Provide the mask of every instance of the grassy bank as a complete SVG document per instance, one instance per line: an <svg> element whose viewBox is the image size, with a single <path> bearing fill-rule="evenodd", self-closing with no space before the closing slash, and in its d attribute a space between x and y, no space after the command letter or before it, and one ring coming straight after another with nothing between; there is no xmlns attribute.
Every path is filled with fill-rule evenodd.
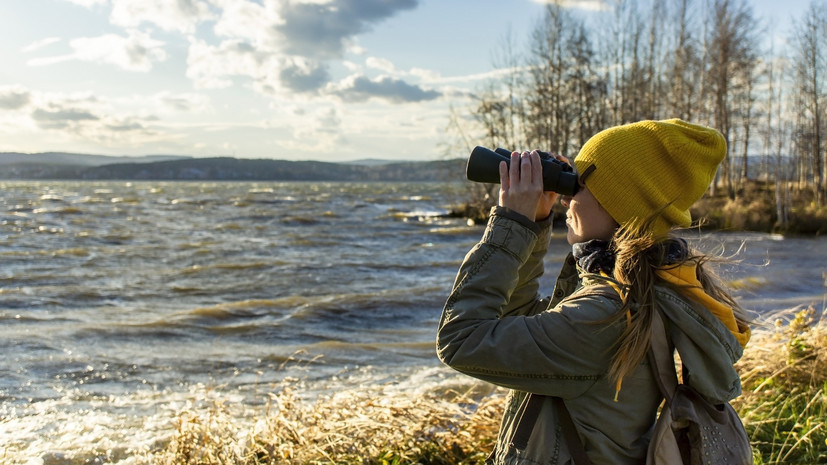
<svg viewBox="0 0 827 465"><path fill-rule="evenodd" d="M289 385L270 396L270 400L251 424L242 425L232 416L228 404L213 400L205 408L183 411L179 415L174 436L165 449L146 458L154 464L252 464L273 463L298 464L482 464L495 439L504 401L504 390L492 390L468 380L468 384L457 384L414 395L380 386L335 393L314 401L303 401ZM738 366L743 382L743 395L733 403L743 419L754 447L756 464L804 464L827 463L827 324L813 308L777 315L757 331Z"/></svg>
<svg viewBox="0 0 827 465"><path fill-rule="evenodd" d="M743 394L733 404L739 412L749 433L756 455L756 464L827 464L827 323L811 308L777 318L775 331L760 334L748 348L738 365L742 379Z"/></svg>
<svg viewBox="0 0 827 465"><path fill-rule="evenodd" d="M787 234L820 235L827 234L827 206L818 206L815 201L814 194L811 189L798 189L791 186L783 193L787 200L781 202L782 208L778 208L779 198L776 194L776 185L756 181L751 181L738 188L734 199L729 198L724 189L720 189L716 195L707 195L694 204L691 210L693 218L704 218L703 226L710 229L755 231Z"/></svg>

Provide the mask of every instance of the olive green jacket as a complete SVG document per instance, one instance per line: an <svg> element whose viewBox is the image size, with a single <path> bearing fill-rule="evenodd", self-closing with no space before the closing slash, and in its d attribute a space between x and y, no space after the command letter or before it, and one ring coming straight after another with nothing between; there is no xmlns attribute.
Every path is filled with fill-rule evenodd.
<svg viewBox="0 0 827 465"><path fill-rule="evenodd" d="M620 300L589 291L605 284L605 279L578 268L571 254L566 258L551 298L540 298L538 291L550 235L550 221L535 223L509 209L494 207L481 241L466 255L443 311L437 335L437 354L444 363L463 373L511 389L499 433L494 464L568 464L572 462L551 399L544 401L525 450L518 450L511 445L523 400L528 392L563 398L592 464L641 464L662 397L646 361L624 379L616 402L616 386L606 377L614 346L624 328L625 319L605 322L620 310ZM740 378L731 365L740 357L742 349L730 332L709 312L668 287L656 287L656 298L669 322L670 335L692 377L691 385L712 401L726 402L740 394Z"/></svg>

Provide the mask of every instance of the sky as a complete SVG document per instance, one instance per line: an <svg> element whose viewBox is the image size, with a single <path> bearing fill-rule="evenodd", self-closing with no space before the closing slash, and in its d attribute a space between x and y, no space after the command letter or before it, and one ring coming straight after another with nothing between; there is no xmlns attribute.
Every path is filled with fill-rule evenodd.
<svg viewBox="0 0 827 465"><path fill-rule="evenodd" d="M544 0L0 0L0 152L66 152L122 156L163 154L205 157L269 158L295 160L343 161L372 158L395 160L428 160L442 158L451 108L464 109L494 69L495 56L507 35L526 38L542 16ZM751 0L755 16L769 25L770 34L787 35L791 17L800 18L811 0ZM585 15L598 4L600 0L568 0Z"/></svg>

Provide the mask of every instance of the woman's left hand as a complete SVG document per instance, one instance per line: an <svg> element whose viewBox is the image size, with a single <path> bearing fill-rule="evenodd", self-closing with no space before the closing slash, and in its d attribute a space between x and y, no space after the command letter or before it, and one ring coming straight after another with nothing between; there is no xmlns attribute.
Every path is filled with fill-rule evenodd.
<svg viewBox="0 0 827 465"><path fill-rule="evenodd" d="M546 219L550 215L552 207L557 200L558 194L554 192L543 192L542 166L539 154L536 150L531 152L512 152L510 164L511 170L505 162L499 164L500 181L499 205L513 210L535 221Z"/></svg>

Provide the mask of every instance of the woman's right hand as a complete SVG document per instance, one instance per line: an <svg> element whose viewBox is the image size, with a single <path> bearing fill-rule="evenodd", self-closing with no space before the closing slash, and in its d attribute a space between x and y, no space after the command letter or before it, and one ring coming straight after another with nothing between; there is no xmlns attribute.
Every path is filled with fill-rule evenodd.
<svg viewBox="0 0 827 465"><path fill-rule="evenodd" d="M500 182L499 205L515 211L535 221L546 219L550 215L552 207L557 200L558 194L554 192L543 192L542 164L539 154L536 150L531 152L512 152L510 164L511 170L505 162L501 162L499 166Z"/></svg>

